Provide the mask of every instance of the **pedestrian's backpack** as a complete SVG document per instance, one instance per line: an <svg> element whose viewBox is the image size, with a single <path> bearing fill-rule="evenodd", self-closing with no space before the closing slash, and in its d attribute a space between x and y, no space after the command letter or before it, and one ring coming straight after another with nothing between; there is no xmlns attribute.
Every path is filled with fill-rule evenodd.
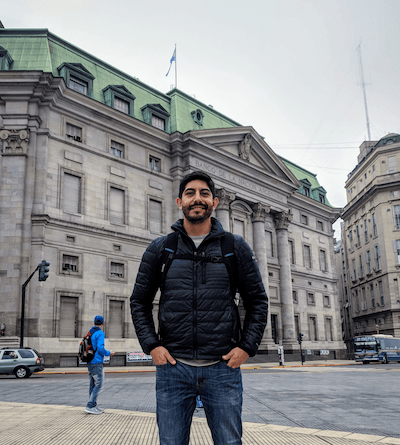
<svg viewBox="0 0 400 445"><path fill-rule="evenodd" d="M95 354L92 343L92 338L91 340L92 335L89 330L89 332L83 338L79 346L79 350L78 354L80 361L87 363L88 363L94 358Z"/></svg>
<svg viewBox="0 0 400 445"><path fill-rule="evenodd" d="M234 237L232 233L226 232L220 237L222 256L205 256L190 254L176 254L179 232L175 231L167 235L167 237L161 259L161 289L163 289L165 281L166 275L174 259L186 259L198 262L225 263L229 275L231 291L233 296L236 294L237 286L237 274L235 271L236 261L235 263L234 242Z"/></svg>

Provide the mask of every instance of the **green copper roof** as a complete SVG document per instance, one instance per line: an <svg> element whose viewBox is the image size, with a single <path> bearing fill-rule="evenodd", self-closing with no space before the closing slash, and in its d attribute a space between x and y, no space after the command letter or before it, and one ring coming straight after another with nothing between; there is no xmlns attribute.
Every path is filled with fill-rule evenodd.
<svg viewBox="0 0 400 445"><path fill-rule="evenodd" d="M315 174L284 158L280 156L279 157L282 161L289 169L299 181L310 189L310 198L320 202L320 194L324 196L325 201L324 203L329 206L332 207L328 200L326 196L326 191L319 183L317 179ZM298 191L299 193L303 194L303 185Z"/></svg>
<svg viewBox="0 0 400 445"><path fill-rule="evenodd" d="M170 133L177 131L184 133L191 130L233 127L240 125L212 108L176 89L166 94L162 93L140 81L136 78L121 71L56 36L45 29L26 30L22 29L0 29L0 45L8 51L13 60L12 70L34 70L50 72L56 77L61 77L58 68L64 64L80 64L94 77L92 98L104 104L103 89L110 85L117 85L125 87L135 98L134 103L134 118L144 121L141 108L149 104L160 104L170 115ZM197 124L192 117L192 112L195 112L200 109L203 116L202 125Z"/></svg>
<svg viewBox="0 0 400 445"><path fill-rule="evenodd" d="M149 107L154 110L160 109L165 111L170 116L167 128L169 133L179 132L183 133L193 130L225 128L242 126L240 124L194 98L179 90L175 89L165 94L140 81L136 78L121 71L51 33L46 29L0 29L0 46L6 50L13 61L11 67L12 71L37 71L50 72L56 77L60 77L59 67L66 66L79 66L83 72L90 73L89 78L94 78L91 96L94 100L105 103L104 91L110 86L118 87L117 89L127 92L130 97L134 97L134 118L144 121L144 114ZM325 196L326 192L320 185L314 174L285 159L281 159L297 179L304 182L311 190L310 197L318 201L320 193ZM303 185L298 192L303 193ZM328 200L324 202L329 205Z"/></svg>

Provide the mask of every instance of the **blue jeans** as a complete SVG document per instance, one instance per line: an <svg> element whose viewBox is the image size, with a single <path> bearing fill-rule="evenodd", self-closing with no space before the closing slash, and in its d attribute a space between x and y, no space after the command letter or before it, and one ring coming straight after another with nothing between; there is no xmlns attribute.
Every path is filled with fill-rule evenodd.
<svg viewBox="0 0 400 445"><path fill-rule="evenodd" d="M97 398L103 386L104 376L103 367L103 363L93 364L88 363L88 371L90 380L89 395L89 400L87 404L87 408L92 408L97 406Z"/></svg>
<svg viewBox="0 0 400 445"><path fill-rule="evenodd" d="M217 364L205 367L194 367L178 362L174 366L169 363L157 367L156 380L157 412L157 421L159 429L160 445L187 445L189 441L192 418L196 405L196 398L199 394L204 407L207 420L215 445L241 444L242 428L241 414L242 410L242 380L240 368L233 369L227 366L226 362L222 361Z"/></svg>

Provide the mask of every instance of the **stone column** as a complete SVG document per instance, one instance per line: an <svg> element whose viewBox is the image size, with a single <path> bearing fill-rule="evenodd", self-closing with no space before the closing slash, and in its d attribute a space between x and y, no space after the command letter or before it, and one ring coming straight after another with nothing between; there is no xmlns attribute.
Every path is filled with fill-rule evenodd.
<svg viewBox="0 0 400 445"><path fill-rule="evenodd" d="M290 257L288 238L288 226L293 217L290 213L283 212L275 214L274 219L276 228L278 257L280 266L280 295L282 306L282 319L283 335L282 344L285 345L295 347L296 340L295 336L294 315L291 274Z"/></svg>
<svg viewBox="0 0 400 445"><path fill-rule="evenodd" d="M256 203L252 207L253 212L252 216L254 253L256 257L258 265L267 295L269 295L269 279L267 259L267 249L265 231L265 218L270 210L269 206L264 205L260 203ZM267 324L261 344L261 349L267 349L267 345L273 346L274 342L272 338L270 304L270 300L268 300L268 317Z"/></svg>
<svg viewBox="0 0 400 445"><path fill-rule="evenodd" d="M216 190L216 196L219 200L219 203L216 209L216 217L221 223L225 231L230 231L230 218L229 213L230 207L230 203L234 201L236 197L235 193L229 192L222 188L223 189Z"/></svg>

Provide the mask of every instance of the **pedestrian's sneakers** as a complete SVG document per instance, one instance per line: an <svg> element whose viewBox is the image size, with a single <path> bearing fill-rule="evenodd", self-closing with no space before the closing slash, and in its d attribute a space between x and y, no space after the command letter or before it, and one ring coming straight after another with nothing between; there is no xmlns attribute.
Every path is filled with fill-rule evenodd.
<svg viewBox="0 0 400 445"><path fill-rule="evenodd" d="M101 414L105 411L99 408L95 407L89 408L87 407L85 410L86 413L93 414Z"/></svg>

